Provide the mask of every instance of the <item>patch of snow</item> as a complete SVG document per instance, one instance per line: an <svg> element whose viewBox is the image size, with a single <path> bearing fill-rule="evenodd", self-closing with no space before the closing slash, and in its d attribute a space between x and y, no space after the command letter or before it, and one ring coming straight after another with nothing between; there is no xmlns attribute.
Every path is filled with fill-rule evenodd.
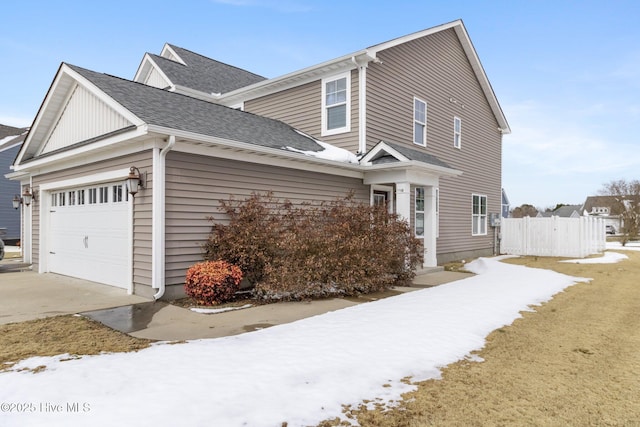
<svg viewBox="0 0 640 427"><path fill-rule="evenodd" d="M229 307L216 309L202 308L190 308L190 310L197 313L206 314L215 314L220 313L237 310L245 309L253 306L251 305L253 304L244 304L246 305L235 307Z"/></svg>
<svg viewBox="0 0 640 427"><path fill-rule="evenodd" d="M577 259L558 261L565 263L590 264L609 264L616 263L629 258L626 255L614 252L605 252L602 257L592 258Z"/></svg>
<svg viewBox="0 0 640 427"><path fill-rule="evenodd" d="M634 241L633 242L629 242L624 246L619 242L607 242L606 244L606 248L610 250L623 250L640 251L640 242Z"/></svg>
<svg viewBox="0 0 640 427"><path fill-rule="evenodd" d="M335 161L345 163L359 164L358 156L347 150L322 141L317 140L301 132L297 131L299 133L311 139L316 143L324 148L322 151L306 151L297 149L289 146L285 147L287 150L297 152L309 156L321 159Z"/></svg>
<svg viewBox="0 0 640 427"><path fill-rule="evenodd" d="M25 360L8 372L0 373L0 402L49 403L64 408L64 414L37 410L30 413L2 412L0 416L2 426L44 425L51 426L176 425L273 426L287 422L289 426L315 425L322 420L342 415L342 404L357 405L365 399L387 404L400 401L402 393L415 389L414 385L403 382L403 378L410 377L415 381L438 378L442 367L465 358L476 360L474 352L484 347L486 336L494 330L510 324L532 305L543 303L565 288L585 279L568 276L551 271L501 263L498 258L481 258L465 266L479 275L436 287L424 289L245 334L215 339L197 340L175 345L159 344L138 352L105 354L64 361L69 356L41 357ZM18 372L21 367L36 367L46 364L46 369L38 373ZM76 402L88 411L69 411Z"/></svg>

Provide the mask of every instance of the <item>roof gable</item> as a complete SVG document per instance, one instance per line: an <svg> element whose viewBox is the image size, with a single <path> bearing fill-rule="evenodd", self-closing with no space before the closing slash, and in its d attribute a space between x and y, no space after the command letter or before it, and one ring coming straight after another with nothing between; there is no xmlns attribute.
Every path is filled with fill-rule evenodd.
<svg viewBox="0 0 640 427"><path fill-rule="evenodd" d="M458 20L420 31L382 43L294 72L278 77L258 82L251 85L242 87L236 90L222 95L220 101L229 104L248 99L255 98L320 79L327 76L338 72L354 69L369 62L376 61L378 52L424 37L447 30L453 29L461 44L469 62L494 115L502 133L506 134L511 132L510 128L487 76L467 32L462 20Z"/></svg>
<svg viewBox="0 0 640 427"><path fill-rule="evenodd" d="M366 166L380 166L398 164L405 164L409 163L419 167L430 169L438 172L443 175L460 175L462 172L453 168L435 156L419 150L415 150L402 145L381 141L361 158L360 164Z"/></svg>
<svg viewBox="0 0 640 427"><path fill-rule="evenodd" d="M146 54L133 80L161 88L167 88L171 90L206 99L213 98L227 92L265 80L265 78L253 73L212 59L173 45L165 44L161 55Z"/></svg>
<svg viewBox="0 0 640 427"><path fill-rule="evenodd" d="M31 129L16 160L16 164L39 156L53 153L63 149L142 124L141 120L78 73L70 65L62 63L48 92L37 114Z"/></svg>

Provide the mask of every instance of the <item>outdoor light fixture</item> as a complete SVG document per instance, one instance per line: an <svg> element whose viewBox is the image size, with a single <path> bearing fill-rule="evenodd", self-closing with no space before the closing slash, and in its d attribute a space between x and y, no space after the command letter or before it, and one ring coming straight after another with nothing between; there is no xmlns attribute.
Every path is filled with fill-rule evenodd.
<svg viewBox="0 0 640 427"><path fill-rule="evenodd" d="M23 202L21 197L20 196L16 194L12 200L13 207L14 209L18 209Z"/></svg>
<svg viewBox="0 0 640 427"><path fill-rule="evenodd" d="M143 189L145 188L146 172L142 173L140 171L136 166L131 166L129 174L125 181L129 194L135 197L135 195L139 190L140 188Z"/></svg>
<svg viewBox="0 0 640 427"><path fill-rule="evenodd" d="M32 203L31 202L36 200L35 193L32 193L32 189L30 187L26 187L21 197L16 194L12 200L12 204L14 209L18 209L21 204L28 206Z"/></svg>
<svg viewBox="0 0 640 427"><path fill-rule="evenodd" d="M32 200L36 201L35 194L32 194L31 189L30 187L26 187L24 193L23 191L22 197L23 203L27 206L31 205Z"/></svg>

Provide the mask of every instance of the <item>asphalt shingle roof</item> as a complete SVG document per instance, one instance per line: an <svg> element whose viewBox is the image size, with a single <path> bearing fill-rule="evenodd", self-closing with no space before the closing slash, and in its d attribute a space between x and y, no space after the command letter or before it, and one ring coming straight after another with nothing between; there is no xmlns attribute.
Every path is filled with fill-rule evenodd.
<svg viewBox="0 0 640 427"><path fill-rule="evenodd" d="M283 122L244 112L177 93L156 88L139 83L67 64L71 68L90 81L107 94L146 123L184 131L272 148L281 149L288 146L303 151L322 151L324 148L308 137L302 135L293 128Z"/></svg>
<svg viewBox="0 0 640 427"><path fill-rule="evenodd" d="M149 54L170 80L174 84L186 87L210 94L225 93L266 79L256 74L247 71L209 58L182 48L173 45L169 45L187 65L153 54Z"/></svg>
<svg viewBox="0 0 640 427"><path fill-rule="evenodd" d="M446 168L453 169L452 167L443 161L436 157L423 151L417 150L401 145L384 141L387 145L394 149L406 157L410 160L418 161L429 164ZM388 161L383 161L386 163Z"/></svg>

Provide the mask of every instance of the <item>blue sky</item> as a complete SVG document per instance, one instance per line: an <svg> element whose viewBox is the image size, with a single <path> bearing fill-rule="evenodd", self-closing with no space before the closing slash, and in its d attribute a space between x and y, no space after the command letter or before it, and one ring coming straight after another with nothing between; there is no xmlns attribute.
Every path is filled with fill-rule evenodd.
<svg viewBox="0 0 640 427"><path fill-rule="evenodd" d="M0 124L28 127L32 122L61 62L132 79L145 51L159 53L165 41L268 77L275 77L385 41L460 18L464 22L513 132L503 138L503 183L513 207L526 203L545 208L560 203L578 204L613 179L640 179L640 157L636 125L640 122L640 1L566 1L562 0L512 1L355 1L313 0L51 1L20 0L3 3L0 30Z"/></svg>

